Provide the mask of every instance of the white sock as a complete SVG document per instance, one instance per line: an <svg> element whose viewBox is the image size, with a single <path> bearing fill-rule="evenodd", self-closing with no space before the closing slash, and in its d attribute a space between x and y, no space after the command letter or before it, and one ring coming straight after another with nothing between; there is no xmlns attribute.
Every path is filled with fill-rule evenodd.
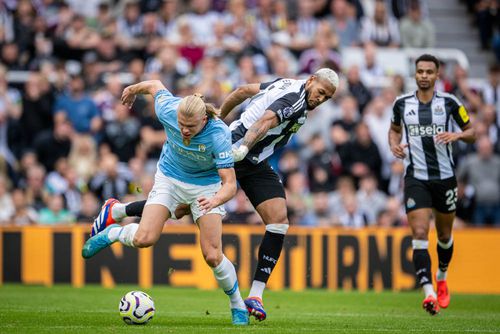
<svg viewBox="0 0 500 334"><path fill-rule="evenodd" d="M123 244L130 247L135 247L133 243L133 240L136 233L139 227L139 224L135 223L131 223L122 227L118 227L110 229L108 236L111 241L116 241L118 240Z"/></svg>
<svg viewBox="0 0 500 334"><path fill-rule="evenodd" d="M113 219L119 221L126 217L127 217L126 212L126 205L128 205L128 203L115 203L112 207L111 214Z"/></svg>
<svg viewBox="0 0 500 334"><path fill-rule="evenodd" d="M230 299L231 308L246 309L245 305L242 298L239 290L237 277L235 269L233 264L223 255L223 258L220 264L216 267L212 268L215 277L219 285Z"/></svg>
<svg viewBox="0 0 500 334"><path fill-rule="evenodd" d="M433 285L429 283L430 284L425 284L422 286L425 296L427 297L431 295L436 298L437 296L433 288Z"/></svg>
<svg viewBox="0 0 500 334"><path fill-rule="evenodd" d="M261 299L262 300L263 293L266 286L266 283L260 281L254 280L253 280L251 288L249 293L249 297L257 297Z"/></svg>
<svg viewBox="0 0 500 334"><path fill-rule="evenodd" d="M447 271L442 271L438 268L436 275L436 279L439 281L446 280L447 278Z"/></svg>

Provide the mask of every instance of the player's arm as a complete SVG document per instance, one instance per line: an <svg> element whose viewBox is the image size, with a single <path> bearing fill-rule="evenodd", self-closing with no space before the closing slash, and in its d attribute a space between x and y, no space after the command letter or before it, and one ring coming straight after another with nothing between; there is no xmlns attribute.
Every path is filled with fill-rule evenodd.
<svg viewBox="0 0 500 334"><path fill-rule="evenodd" d="M476 137L474 128L472 127L470 123L468 123L462 127L462 132L444 132L437 134L435 138L437 143L446 144L460 140L461 140L467 143L473 143L476 141Z"/></svg>
<svg viewBox="0 0 500 334"><path fill-rule="evenodd" d="M277 115L274 111L270 110L266 110L263 116L252 125L247 131L239 148L233 150L234 161L237 162L242 160L253 146L271 129L275 127L279 124L279 120Z"/></svg>
<svg viewBox="0 0 500 334"><path fill-rule="evenodd" d="M402 127L393 123L392 122L389 130L388 137L388 138L391 151L395 157L400 159L404 159L406 155L404 151L404 149L409 145L407 144L403 144L401 143L402 135Z"/></svg>
<svg viewBox="0 0 500 334"><path fill-rule="evenodd" d="M237 187L236 182L236 178L234 168L221 168L217 170L222 182L222 185L218 192L214 196L210 198L202 197L198 199L198 204L202 213L208 212L212 209L217 207L225 203L231 199L236 193Z"/></svg>
<svg viewBox="0 0 500 334"><path fill-rule="evenodd" d="M155 96L158 91L166 89L164 85L158 80L150 80L146 81L143 81L133 85L127 86L124 90L121 97L121 103L131 108L136 98L136 95L141 94L149 94Z"/></svg>
<svg viewBox="0 0 500 334"><path fill-rule="evenodd" d="M222 105L220 109L221 113L221 118L223 119L237 106L247 99L257 94L260 90L260 84L248 84L239 87L227 96Z"/></svg>
<svg viewBox="0 0 500 334"><path fill-rule="evenodd" d="M435 138L436 142L440 144L446 144L460 140L461 140L467 143L474 143L476 139L475 130L471 125L469 117L467 111L463 105L455 98L449 100L449 104L452 109L451 114L454 120L458 125L461 128L462 132L443 132L436 135Z"/></svg>

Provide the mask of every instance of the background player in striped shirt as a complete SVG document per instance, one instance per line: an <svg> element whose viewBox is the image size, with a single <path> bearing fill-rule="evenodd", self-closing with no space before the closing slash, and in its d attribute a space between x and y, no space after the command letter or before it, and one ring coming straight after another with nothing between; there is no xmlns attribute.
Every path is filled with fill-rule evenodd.
<svg viewBox="0 0 500 334"><path fill-rule="evenodd" d="M424 54L415 61L416 69L415 77L418 90L399 97L394 101L392 122L389 132L389 142L392 153L397 158L405 160L405 185L404 190L406 210L413 237L413 261L418 281L424 290L425 298L423 302L423 308L432 315L437 314L440 309L448 306L450 298L446 281L448 265L451 259L453 251L452 227L455 216L457 197L457 186L451 149L451 143L460 140L470 143L475 142L475 135L466 110L462 104L455 96L434 90L439 70L439 62L435 56ZM432 284L431 263L428 251L428 235L432 214L434 214L438 240L437 250L439 262L439 267L436 275L437 289L437 297ZM453 129L456 124L462 131L454 132ZM406 143L401 143L404 128Z"/></svg>

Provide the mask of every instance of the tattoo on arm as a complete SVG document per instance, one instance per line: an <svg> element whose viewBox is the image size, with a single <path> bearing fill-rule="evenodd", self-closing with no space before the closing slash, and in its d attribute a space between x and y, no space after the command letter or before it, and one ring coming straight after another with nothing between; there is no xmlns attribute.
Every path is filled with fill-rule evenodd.
<svg viewBox="0 0 500 334"><path fill-rule="evenodd" d="M250 127L245 135L243 142L243 145L247 146L250 149L262 138L269 129L270 128L266 124L262 124L256 123Z"/></svg>

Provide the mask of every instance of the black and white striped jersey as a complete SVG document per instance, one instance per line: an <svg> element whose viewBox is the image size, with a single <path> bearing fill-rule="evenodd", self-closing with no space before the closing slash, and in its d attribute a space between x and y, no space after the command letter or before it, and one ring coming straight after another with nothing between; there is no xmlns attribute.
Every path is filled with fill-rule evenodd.
<svg viewBox="0 0 500 334"><path fill-rule="evenodd" d="M306 80L278 79L272 82L264 83L260 84L260 92L253 97L244 111L239 118L230 124L230 129L232 133L232 141L237 147L241 144L248 129L258 120L263 116L266 110L270 110L276 113L279 121L279 125L271 129L254 145L245 158L254 164L258 164L272 155L275 150L286 145L293 134L297 132L304 123L306 119L308 110L307 109L305 85Z"/></svg>
<svg viewBox="0 0 500 334"><path fill-rule="evenodd" d="M435 136L442 132L453 132L453 121L461 128L469 123L469 117L466 110L462 104L454 95L437 91L429 103L424 104L419 101L415 92L400 96L394 101L392 123L399 126L403 126L406 140L408 144L409 152L404 161L406 174L420 180L437 180L446 179L454 176L454 165L451 144L439 144L435 142Z"/></svg>

